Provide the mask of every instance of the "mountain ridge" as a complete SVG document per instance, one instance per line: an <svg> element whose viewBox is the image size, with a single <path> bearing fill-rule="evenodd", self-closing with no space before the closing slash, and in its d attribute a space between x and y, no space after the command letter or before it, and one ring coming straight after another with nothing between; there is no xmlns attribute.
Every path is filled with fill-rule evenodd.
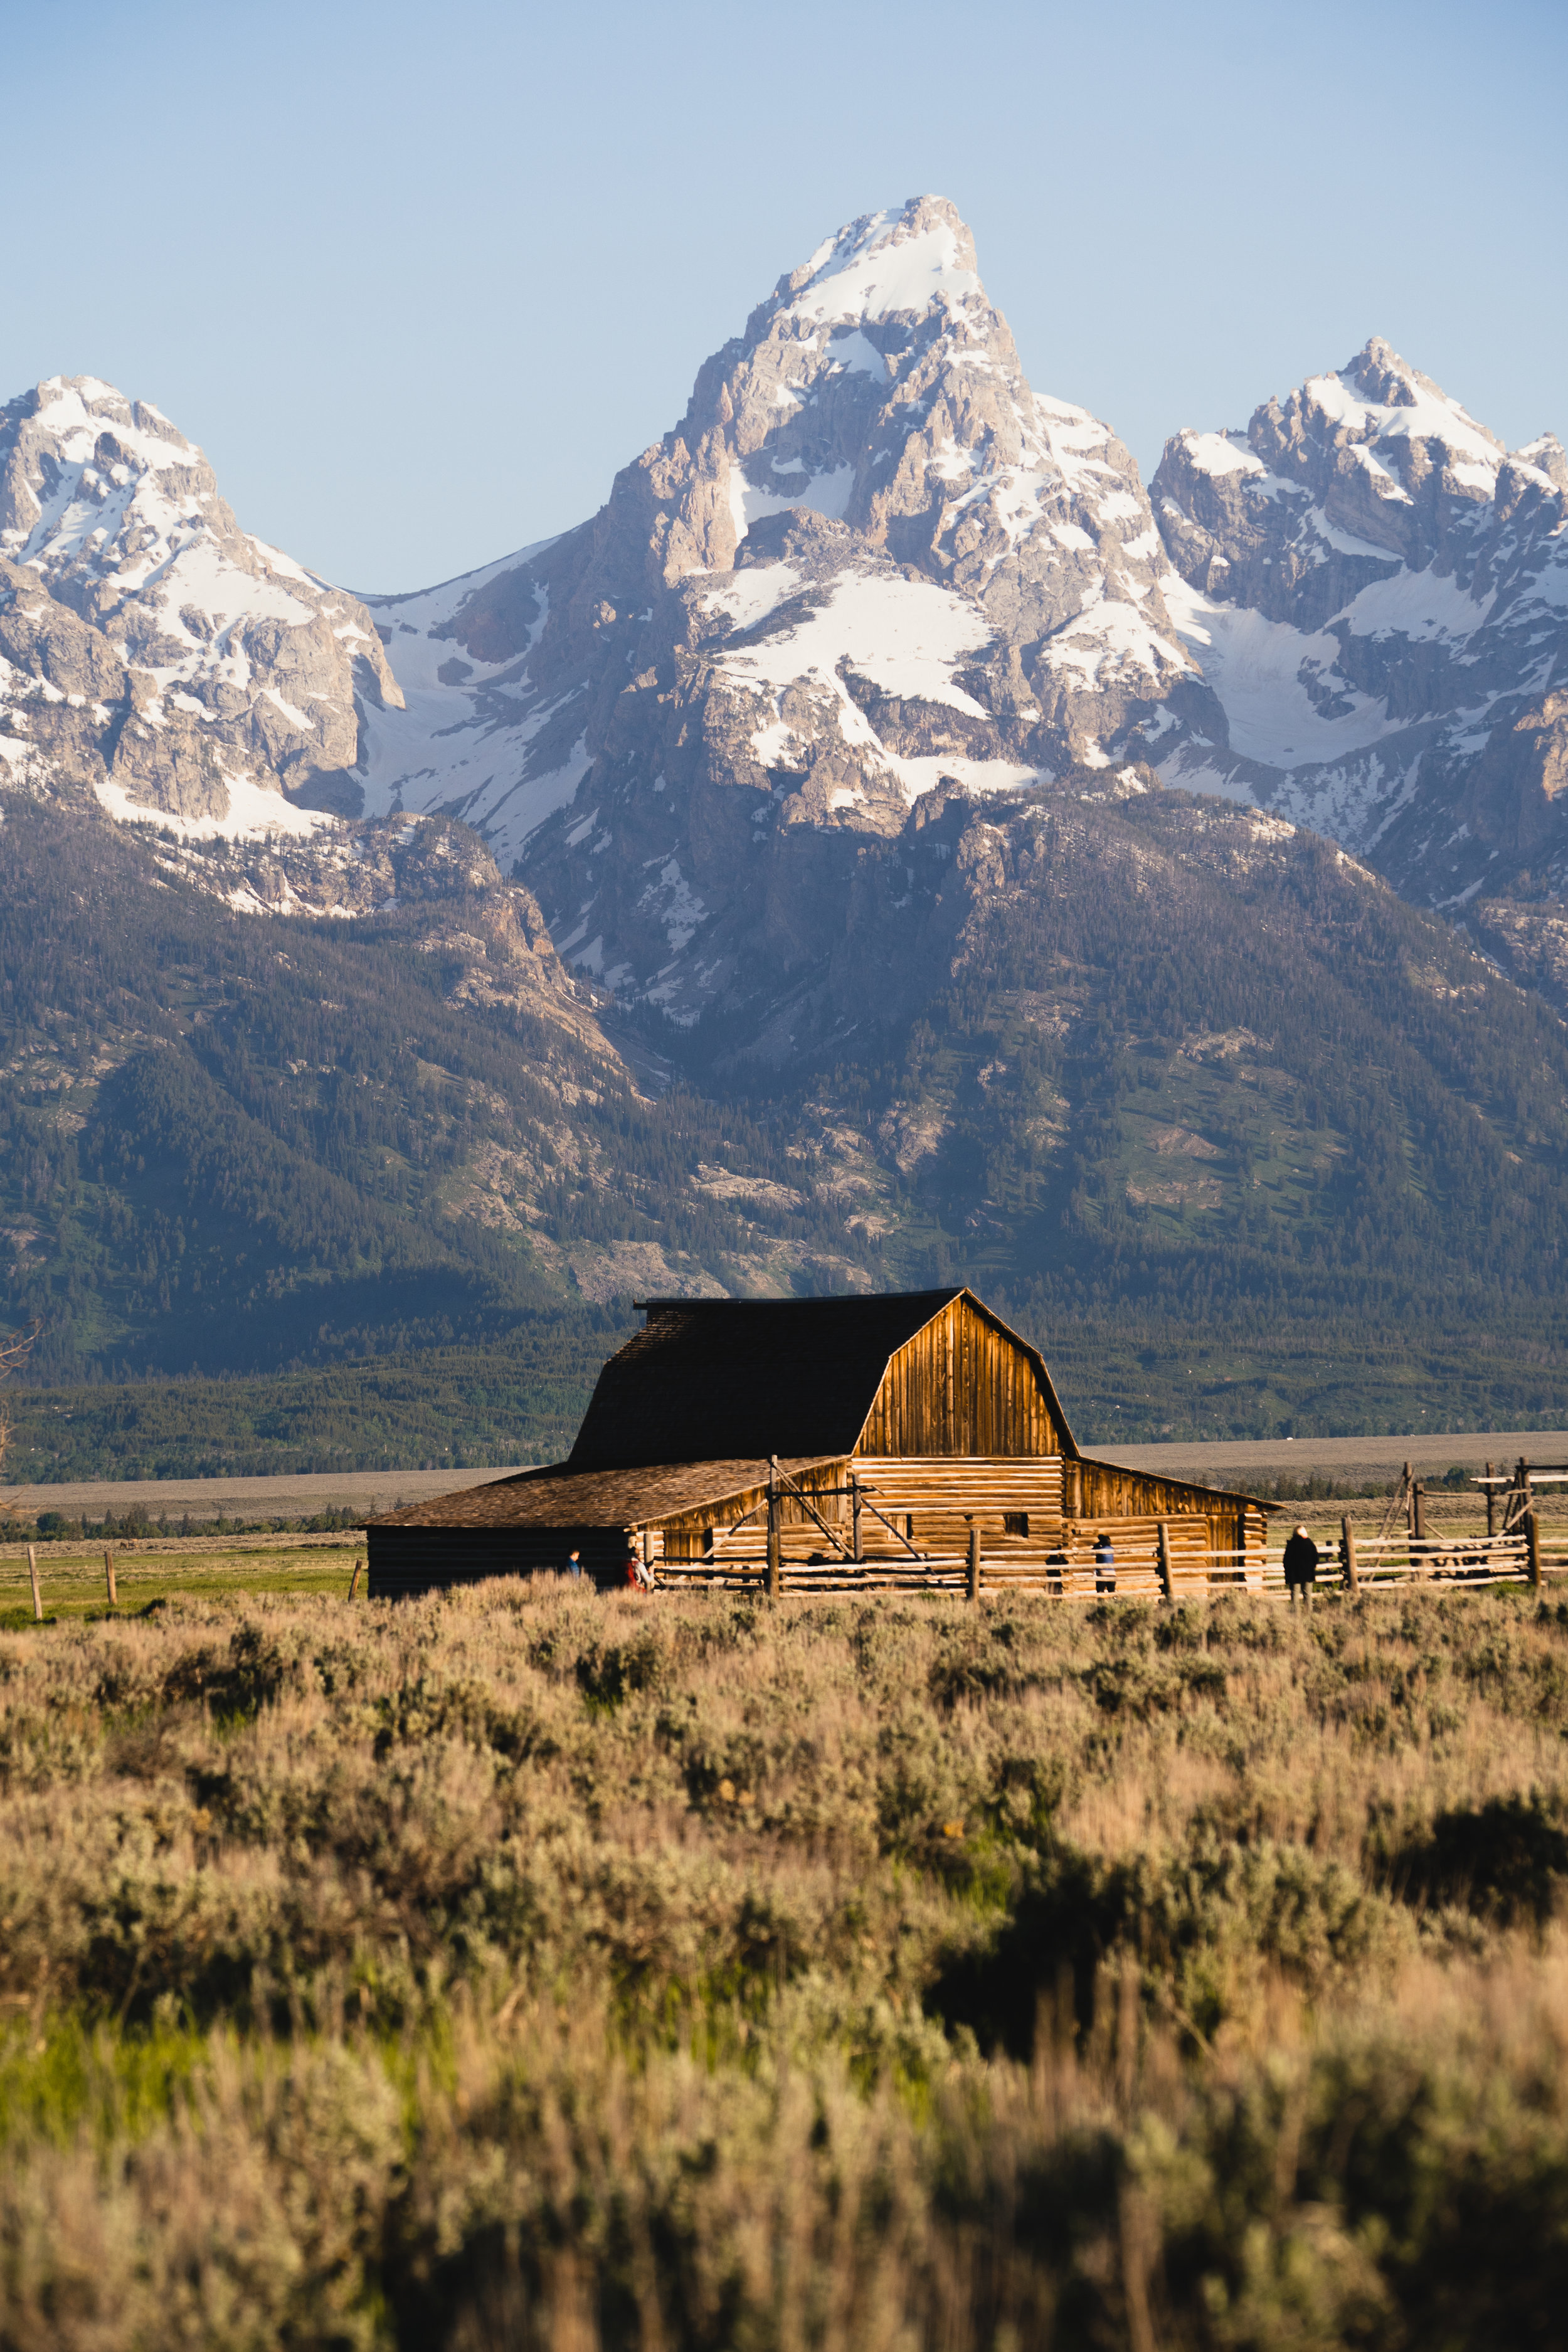
<svg viewBox="0 0 1568 2352"><path fill-rule="evenodd" d="M1481 933L1505 964L1520 970L1519 932L1550 947L1567 849L1558 802L1568 771L1568 704L1560 687L1568 656L1568 457L1551 434L1514 452L1376 337L1342 369L1258 407L1245 432L1174 436L1151 487L1181 586L1173 599L1186 640L1205 663L1226 723L1214 742L1174 746L1160 765L1167 780L1249 799L1336 838L1389 876L1407 898L1460 914L1477 900ZM1552 993L1563 1001L1560 974L1534 971Z"/></svg>
<svg viewBox="0 0 1568 2352"><path fill-rule="evenodd" d="M827 238L700 371L685 416L626 467L588 523L429 591L353 599L236 540L192 457L105 388L59 388L14 425L11 468L33 467L0 583L0 841L15 880L0 964L11 1304L51 1322L54 1373L292 1366L427 1345L486 1346L509 1319L604 1312L650 1287L758 1293L971 1279L1051 1349L1065 1324L1122 1368L1159 1333L1141 1428L1187 1428L1176 1357L1290 1348L1339 1378L1369 1331L1463 1391L1455 1331L1490 1331L1475 1411L1507 1421L1558 1379L1568 1045L1560 1019L1497 969L1568 954L1551 866L1557 819L1539 769L1559 639L1530 642L1560 563L1554 449L1513 457L1385 346L1256 413L1248 436L1175 436L1152 499L1109 425L1029 388L952 207L917 198ZM1473 832L1423 851L1447 786L1384 785L1379 747L1450 755L1481 658L1497 667ZM1295 719L1339 733L1333 761L1262 761L1243 742ZM1336 791L1368 835L1359 856L1304 828L1292 797ZM299 700L271 595L296 592L322 667ZM137 803L117 762L134 726L155 744ZM1205 1409L1222 1418L1255 1377L1217 1371ZM108 938L47 873L51 837ZM1493 740L1525 750L1489 785Z"/></svg>
<svg viewBox="0 0 1568 2352"><path fill-rule="evenodd" d="M734 956L708 943L748 929L747 902L787 830L891 832L942 779L984 793L1127 759L1314 826L1387 872L1405 894L1457 914L1517 976L1564 1000L1558 792L1568 767L1568 709L1557 709L1568 587L1568 457L1548 434L1516 453L1375 335L1345 367L1260 404L1245 433L1173 435L1146 496L1127 452L1086 410L1032 392L952 205L927 196L854 221L789 272L699 373L683 418L621 473L598 517L432 589L351 599L238 530L201 457L160 412L91 380L52 379L0 415L0 560L35 573L50 603L0 577L0 759L14 776L89 775L106 806L232 833L318 832L317 815L431 811L463 816L542 894L557 934L582 968L689 1025L727 988Z"/></svg>

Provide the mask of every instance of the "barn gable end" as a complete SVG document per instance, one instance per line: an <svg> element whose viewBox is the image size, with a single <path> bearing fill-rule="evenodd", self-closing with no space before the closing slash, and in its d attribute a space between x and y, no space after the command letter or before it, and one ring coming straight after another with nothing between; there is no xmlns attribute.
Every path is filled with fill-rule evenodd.
<svg viewBox="0 0 1568 2352"><path fill-rule="evenodd" d="M605 1365L568 1462L583 1470L721 1458L847 1455L858 1442L895 1354L963 1294L950 1288L917 1293L808 1299L715 1300L658 1298L646 1301L647 1323Z"/></svg>
<svg viewBox="0 0 1568 2352"><path fill-rule="evenodd" d="M1061 1455L1076 1459L1079 1454L1041 1357L965 1290L950 1297L891 1355L855 1448L857 1454L888 1457Z"/></svg>

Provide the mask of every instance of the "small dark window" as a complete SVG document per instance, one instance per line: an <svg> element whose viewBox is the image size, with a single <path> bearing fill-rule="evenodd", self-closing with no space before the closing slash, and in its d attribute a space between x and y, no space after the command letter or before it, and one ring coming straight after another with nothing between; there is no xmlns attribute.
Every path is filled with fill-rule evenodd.
<svg viewBox="0 0 1568 2352"><path fill-rule="evenodd" d="M1004 1514L1004 1530L1006 1535L1026 1538L1029 1536L1029 1515L1026 1512L1010 1511Z"/></svg>
<svg viewBox="0 0 1568 2352"><path fill-rule="evenodd" d="M914 1538L914 1517L912 1514L906 1514L905 1518L905 1532L906 1539L912 1542Z"/></svg>

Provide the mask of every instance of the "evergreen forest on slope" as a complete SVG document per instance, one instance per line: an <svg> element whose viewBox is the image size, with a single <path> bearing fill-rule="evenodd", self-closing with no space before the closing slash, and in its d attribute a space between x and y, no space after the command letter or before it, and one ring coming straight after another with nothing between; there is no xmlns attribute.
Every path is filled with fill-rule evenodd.
<svg viewBox="0 0 1568 2352"><path fill-rule="evenodd" d="M690 1033L648 1025L664 1076L646 1087L604 1040L537 1002L473 986L505 887L349 920L243 912L153 842L63 807L8 802L0 944L0 1194L9 1324L38 1323L11 1476L529 1458L554 1452L647 1287L822 1289L966 1280L1044 1348L1083 1439L1556 1423L1566 1408L1561 1295L1568 1213L1568 1041L1557 1015L1332 846L1243 808L1079 778L979 808L953 792L921 805L898 840L812 846L816 941L789 961L761 948L744 985Z"/></svg>

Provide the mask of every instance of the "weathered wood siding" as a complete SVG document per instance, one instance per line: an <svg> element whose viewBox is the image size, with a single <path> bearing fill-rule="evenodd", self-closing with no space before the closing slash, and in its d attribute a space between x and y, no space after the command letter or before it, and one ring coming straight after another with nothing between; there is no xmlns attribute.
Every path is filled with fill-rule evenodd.
<svg viewBox="0 0 1568 2352"><path fill-rule="evenodd" d="M1142 1473L1095 1461L1080 1461L1064 1465L1064 1512L1070 1520L1147 1518L1152 1521L1203 1517L1209 1522L1211 1549L1220 1550L1241 1549L1250 1531L1254 1545L1262 1545L1265 1515L1239 1496L1233 1499L1183 1481Z"/></svg>
<svg viewBox="0 0 1568 2352"><path fill-rule="evenodd" d="M1055 1456L885 1458L858 1454L851 1466L871 1503L922 1551L954 1552L966 1549L971 1524L978 1524L985 1547L1040 1545L1056 1540L1062 1520L1062 1459ZM862 1511L863 1549L867 1557L896 1556L903 1548L870 1511Z"/></svg>
<svg viewBox="0 0 1568 2352"><path fill-rule="evenodd" d="M716 1549L733 1551L760 1550L765 1544L767 1529L767 1486L763 1483L726 1499L722 1504L668 1515L649 1524L654 1559L693 1562L710 1556ZM793 1475L793 1485L810 1497L816 1513L830 1525L847 1528L849 1505L841 1493L848 1463L838 1461ZM805 1559L815 1550L832 1547L799 1495L781 1486L778 1516L785 1557Z"/></svg>
<svg viewBox="0 0 1568 2352"><path fill-rule="evenodd" d="M1005 1456L1061 1454L1065 1441L1032 1360L1020 1345L963 1297L956 1299L896 1352L890 1362L856 1449L858 1454L901 1457L931 1455Z"/></svg>

